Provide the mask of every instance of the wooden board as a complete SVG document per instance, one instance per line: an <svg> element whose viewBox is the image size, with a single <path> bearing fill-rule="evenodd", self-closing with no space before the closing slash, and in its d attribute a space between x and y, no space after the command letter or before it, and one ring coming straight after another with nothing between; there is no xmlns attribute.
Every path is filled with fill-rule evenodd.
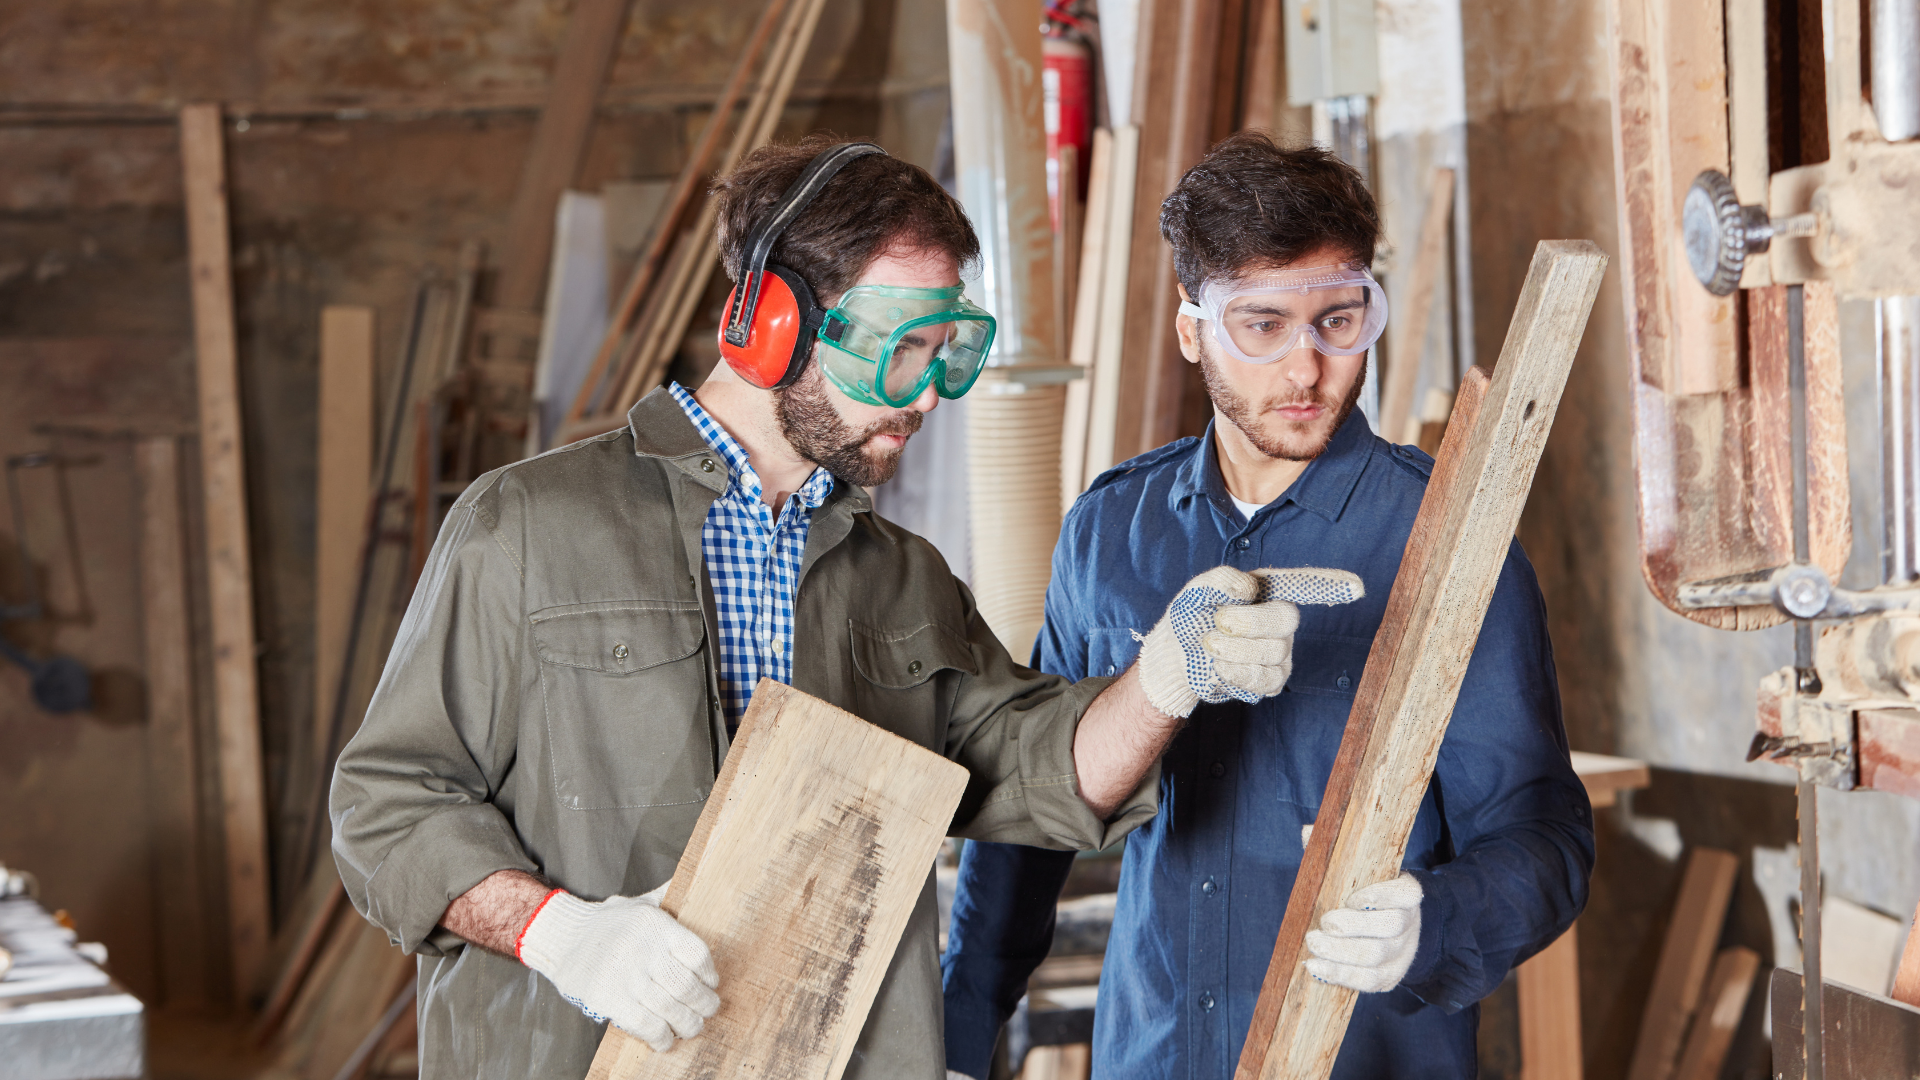
<svg viewBox="0 0 1920 1080"><path fill-rule="evenodd" d="M1628 1080L1669 1080L1678 1058L1687 1028L1698 1006L1726 916L1740 860L1730 852L1696 847L1691 853L1645 1005L1640 1029L1628 1073Z"/></svg>
<svg viewBox="0 0 1920 1080"><path fill-rule="evenodd" d="M375 410L374 310L370 307L328 306L321 313L315 537L315 621L314 670L316 731L324 740L349 629L372 484ZM329 748L316 745L314 761L324 762Z"/></svg>
<svg viewBox="0 0 1920 1080"><path fill-rule="evenodd" d="M1725 15L1728 75L1727 80L1730 176L1740 203L1766 205L1770 172L1769 97L1767 83L1767 0L1726 0ZM1749 260L1740 282L1742 289L1771 285L1770 260L1763 257Z"/></svg>
<svg viewBox="0 0 1920 1080"><path fill-rule="evenodd" d="M210 1001L206 953L210 928L205 917L199 804L200 794L185 521L181 495L178 439L170 435L140 438L133 447L141 500L140 593L147 699L149 802L151 808L156 894L160 924L169 929L158 937L165 1002L170 1006L204 1006Z"/></svg>
<svg viewBox="0 0 1920 1080"><path fill-rule="evenodd" d="M1587 791L1592 808L1599 809L1616 805L1619 791L1645 788L1650 782L1650 772L1646 761L1575 751L1570 754L1573 767Z"/></svg>
<svg viewBox="0 0 1920 1080"><path fill-rule="evenodd" d="M1578 945L1576 928L1570 927L1559 939L1516 969L1522 1071L1520 1080L1581 1080L1583 1074L1579 1001Z"/></svg>
<svg viewBox="0 0 1920 1080"><path fill-rule="evenodd" d="M1709 976L1699 1015L1688 1034L1678 1065L1672 1075L1672 1080L1716 1080L1741 1021L1760 963L1760 956L1749 948L1733 947L1719 953Z"/></svg>
<svg viewBox="0 0 1920 1080"><path fill-rule="evenodd" d="M1390 349L1385 391L1381 403L1381 429L1390 441L1410 443L1418 442L1418 419L1411 409L1423 357L1435 287L1445 263L1455 176L1454 169L1442 167L1434 169L1429 200L1421 227L1418 248L1407 278L1408 288L1393 298L1400 330Z"/></svg>
<svg viewBox="0 0 1920 1080"><path fill-rule="evenodd" d="M1920 1006L1920 905L1917 905L1913 917L1910 921L1908 934L1890 992L1892 998L1908 1005Z"/></svg>
<svg viewBox="0 0 1920 1080"><path fill-rule="evenodd" d="M1305 934L1358 888L1396 875L1458 693L1608 259L1588 241L1543 241L1538 247L1492 382L1477 368L1463 379L1453 416L1372 649L1282 926L1237 1072L1238 1079L1326 1077L1333 1067L1356 997L1355 992L1311 979L1302 966Z"/></svg>
<svg viewBox="0 0 1920 1080"><path fill-rule="evenodd" d="M968 780L965 768L815 698L769 680L761 680L661 905L709 944L720 976L721 1007L698 1036L663 1054L609 1026L587 1080L754 1075L771 1079L837 1080L847 1063Z"/></svg>
<svg viewBox="0 0 1920 1080"><path fill-rule="evenodd" d="M234 318L221 108L213 103L184 106L180 122L195 344L205 533L213 660L213 691L227 871L227 917L231 935L231 962L235 993L244 997L253 992L268 945L270 919L253 605L237 348Z"/></svg>
<svg viewBox="0 0 1920 1080"><path fill-rule="evenodd" d="M1913 1075L1915 1062L1920 1062L1920 1008L1829 982L1823 988L1820 1019L1824 1038L1824 1080L1896 1080ZM1802 1080L1806 1076L1804 1038L1802 974L1787 968L1774 968L1771 979L1772 1059L1774 1080Z"/></svg>
<svg viewBox="0 0 1920 1080"><path fill-rule="evenodd" d="M1106 255L1106 239L1111 228L1110 193L1114 137L1111 131L1103 127L1093 132L1087 201L1084 207L1082 241L1074 284L1075 300L1070 320L1068 361L1086 370L1082 377L1068 384L1062 443L1062 507L1063 515L1091 479L1086 470L1093 400L1093 366Z"/></svg>
<svg viewBox="0 0 1920 1080"><path fill-rule="evenodd" d="M1093 342L1091 405L1083 478L1087 483L1131 454L1132 438L1122 439L1122 393L1127 369L1125 356L1131 264L1134 255L1135 199L1140 153L1140 127L1128 125L1113 130L1107 228L1103 242L1105 248Z"/></svg>
<svg viewBox="0 0 1920 1080"><path fill-rule="evenodd" d="M498 308L535 309L540 302L552 244L556 208L561 193L573 183L585 154L597 103L608 71L619 48L630 0L582 0L574 5L563 41L555 58L551 87L526 159L510 213L500 275L493 300Z"/></svg>

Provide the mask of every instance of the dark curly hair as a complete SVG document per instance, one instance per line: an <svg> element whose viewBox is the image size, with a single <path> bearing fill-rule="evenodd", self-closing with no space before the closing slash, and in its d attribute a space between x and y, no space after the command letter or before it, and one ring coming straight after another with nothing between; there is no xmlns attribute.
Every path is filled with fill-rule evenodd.
<svg viewBox="0 0 1920 1080"><path fill-rule="evenodd" d="M835 175L812 204L785 229L771 250L770 259L794 269L807 281L822 304L832 304L874 259L894 249L946 252L964 267L980 257L979 241L961 205L924 169L892 156L875 154L855 159ZM740 281L752 231L769 216L775 203L815 157L847 139L817 133L792 144L769 145L747 155L732 172L715 180L710 192L717 202L717 237L724 268L732 281Z"/></svg>
<svg viewBox="0 0 1920 1080"><path fill-rule="evenodd" d="M1280 147L1264 132L1248 131L1224 139L1187 172L1161 205L1160 230L1172 249L1176 274L1190 296L1197 298L1202 282L1248 269L1289 264L1327 243L1341 249L1353 260L1370 265L1381 230L1376 203L1358 172L1326 150L1315 146Z"/></svg>

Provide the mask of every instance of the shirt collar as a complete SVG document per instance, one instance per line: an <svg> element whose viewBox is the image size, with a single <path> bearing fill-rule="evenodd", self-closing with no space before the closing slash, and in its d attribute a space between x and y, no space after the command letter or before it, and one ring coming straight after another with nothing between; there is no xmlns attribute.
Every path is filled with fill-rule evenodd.
<svg viewBox="0 0 1920 1080"><path fill-rule="evenodd" d="M691 393L674 381L666 388L710 447L727 463L730 474L730 487L737 487L744 498L753 503L764 498L762 482L751 465L746 451L704 408ZM812 509L821 505L833 490L834 480L831 473L823 467L817 467L794 495L802 507Z"/></svg>
<svg viewBox="0 0 1920 1080"><path fill-rule="evenodd" d="M1339 519L1373 450L1373 430L1363 413L1356 408L1336 431L1325 450L1311 462L1282 498L1330 520ZM1216 419L1210 422L1196 449L1178 469L1169 492L1169 505L1177 511L1188 498L1203 497L1224 510L1234 509L1219 465L1215 434Z"/></svg>

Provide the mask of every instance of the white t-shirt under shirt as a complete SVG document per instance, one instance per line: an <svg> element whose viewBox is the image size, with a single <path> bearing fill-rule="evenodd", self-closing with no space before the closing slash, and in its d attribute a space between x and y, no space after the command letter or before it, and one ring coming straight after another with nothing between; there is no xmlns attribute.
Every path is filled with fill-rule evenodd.
<svg viewBox="0 0 1920 1080"><path fill-rule="evenodd" d="M1233 496L1229 492L1229 497L1245 519L1249 521L1255 513L1264 508L1265 504L1252 503L1243 501Z"/></svg>

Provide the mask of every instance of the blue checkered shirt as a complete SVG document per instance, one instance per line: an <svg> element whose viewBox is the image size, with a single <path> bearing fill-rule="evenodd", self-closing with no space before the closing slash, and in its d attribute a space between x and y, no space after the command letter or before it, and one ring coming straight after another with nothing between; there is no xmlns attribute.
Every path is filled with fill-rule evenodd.
<svg viewBox="0 0 1920 1080"><path fill-rule="evenodd" d="M814 509L823 503L834 487L834 476L820 467L789 497L776 518L763 497L763 487L743 448L707 412L682 385L672 382L667 388L711 448L724 460L730 473L727 489L712 505L702 526L702 552L716 602L719 642L720 685L729 731L736 727L749 704L754 687L762 676L790 684L792 675L793 602Z"/></svg>

